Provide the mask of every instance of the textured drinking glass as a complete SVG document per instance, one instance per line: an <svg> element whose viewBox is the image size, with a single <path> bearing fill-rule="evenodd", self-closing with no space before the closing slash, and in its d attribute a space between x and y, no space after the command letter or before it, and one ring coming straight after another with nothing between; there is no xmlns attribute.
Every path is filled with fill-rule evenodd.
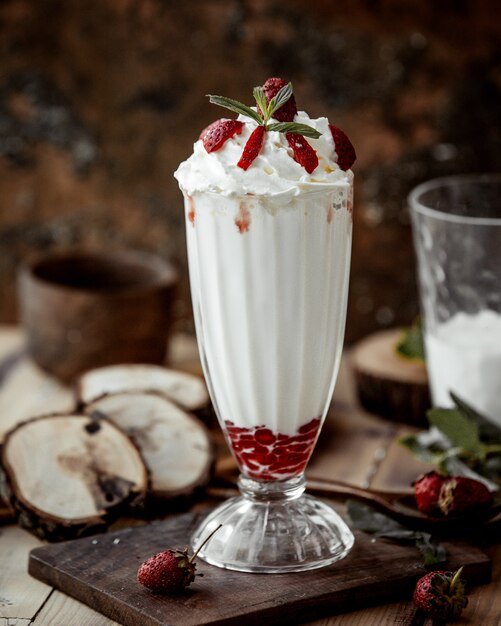
<svg viewBox="0 0 501 626"><path fill-rule="evenodd" d="M216 508L193 534L192 543L196 548L217 525L223 525L199 555L213 565L242 571L275 573L313 569L344 558L353 544L353 535L333 509L317 499L303 494L305 487L304 470L312 452L331 399L341 357L346 313L352 225L352 187L341 183L333 191L303 191L284 206L273 202L269 196L226 197L214 192L185 196L187 239L191 289L197 336L206 382L223 432L241 470L239 485L241 495Z"/></svg>
<svg viewBox="0 0 501 626"><path fill-rule="evenodd" d="M501 175L485 175L457 176L433 180L416 187L409 196L417 257L427 363L434 405L446 407L452 404L450 391L501 424Z"/></svg>

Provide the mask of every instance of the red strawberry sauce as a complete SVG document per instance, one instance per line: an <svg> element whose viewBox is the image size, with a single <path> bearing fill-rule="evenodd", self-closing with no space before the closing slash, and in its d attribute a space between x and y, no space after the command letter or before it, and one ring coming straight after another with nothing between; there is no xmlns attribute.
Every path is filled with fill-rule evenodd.
<svg viewBox="0 0 501 626"><path fill-rule="evenodd" d="M249 428L235 426L231 421L225 421L228 437L240 468L244 474L252 478L263 481L284 480L301 474L304 470L315 445L321 423L321 418L315 418L299 428L296 434L292 436L274 432L264 426Z"/></svg>
<svg viewBox="0 0 501 626"><path fill-rule="evenodd" d="M188 212L188 219L192 225L193 226L195 226L195 218L196 214L195 211L195 207L193 199L191 196L187 196L189 209Z"/></svg>
<svg viewBox="0 0 501 626"><path fill-rule="evenodd" d="M235 219L235 223L241 235L248 232L251 220L250 212L246 207L245 203L241 202L239 209L239 213Z"/></svg>

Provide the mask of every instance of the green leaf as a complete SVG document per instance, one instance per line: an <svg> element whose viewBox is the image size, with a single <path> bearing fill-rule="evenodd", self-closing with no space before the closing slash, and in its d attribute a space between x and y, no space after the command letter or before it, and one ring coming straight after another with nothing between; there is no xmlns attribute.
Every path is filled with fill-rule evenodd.
<svg viewBox="0 0 501 626"><path fill-rule="evenodd" d="M444 563L447 559L447 552L443 545L433 542L430 535L427 533L411 530L385 515L376 511L367 505L356 501L347 500L347 511L353 525L356 529L373 534L378 537L399 543L413 543L419 550L423 557L423 562L426 567L439 563Z"/></svg>
<svg viewBox="0 0 501 626"><path fill-rule="evenodd" d="M431 408L427 413L427 417L430 424L438 428L444 434L454 447L462 448L465 451L481 457L483 454L483 447L479 435L479 427L474 421L465 416L463 412L457 409L453 409Z"/></svg>
<svg viewBox="0 0 501 626"><path fill-rule="evenodd" d="M253 95L256 102L264 117L267 115L268 104L262 87L258 86L253 88Z"/></svg>
<svg viewBox="0 0 501 626"><path fill-rule="evenodd" d="M408 448L413 455L424 462L435 464L439 462L444 451L435 449L433 445L423 443L420 439L419 435L409 435L402 437L399 441L400 444Z"/></svg>
<svg viewBox="0 0 501 626"><path fill-rule="evenodd" d="M480 413L469 404L451 391L450 396L460 411L471 420L477 424L479 429L479 434L481 439L490 443L501 443L501 429L499 425L494 422L487 416Z"/></svg>
<svg viewBox="0 0 501 626"><path fill-rule="evenodd" d="M321 136L321 133L309 125L292 122L279 122L268 125L267 130L274 131L286 133L294 133L302 135L306 137L317 139Z"/></svg>
<svg viewBox="0 0 501 626"><path fill-rule="evenodd" d="M446 549L442 544L433 542L430 534L422 532L415 532L415 540L416 546L422 554L425 567L429 567L438 564L447 562L447 553Z"/></svg>
<svg viewBox="0 0 501 626"><path fill-rule="evenodd" d="M382 513L376 511L369 506L360 502L352 500L348 500L346 504L348 514L354 527L358 529L372 534L376 533L380 534L383 533L387 534L407 531L404 526Z"/></svg>
<svg viewBox="0 0 501 626"><path fill-rule="evenodd" d="M425 361L425 350L420 318L419 317L412 326L404 330L400 339L396 347L396 352L405 359L414 360Z"/></svg>
<svg viewBox="0 0 501 626"><path fill-rule="evenodd" d="M270 101L267 108L266 115L266 121L273 116L274 113L290 99L293 93L293 88L291 82L280 89L277 93Z"/></svg>
<svg viewBox="0 0 501 626"><path fill-rule="evenodd" d="M259 124L259 125L263 125L263 120L259 114L255 111L246 105L235 100L222 96L208 94L209 101L212 103L228 109L239 114L249 117Z"/></svg>

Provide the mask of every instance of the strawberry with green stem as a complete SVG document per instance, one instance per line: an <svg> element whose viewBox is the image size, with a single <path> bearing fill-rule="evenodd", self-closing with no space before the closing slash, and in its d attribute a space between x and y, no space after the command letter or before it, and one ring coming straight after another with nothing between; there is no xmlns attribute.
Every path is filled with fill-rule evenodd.
<svg viewBox="0 0 501 626"><path fill-rule="evenodd" d="M178 593L188 586L194 581L196 576L204 576L196 573L196 564L194 560L202 548L221 527L221 523L203 542L198 548L193 555L189 555L188 548L183 549L167 550L156 554L148 559L139 567L137 575L138 582L149 589L157 593Z"/></svg>
<svg viewBox="0 0 501 626"><path fill-rule="evenodd" d="M415 605L429 617L442 623L458 619L468 602L466 595L464 583L460 577L463 569L462 567L455 572L447 571L438 571L430 572L418 580L414 591L413 598Z"/></svg>

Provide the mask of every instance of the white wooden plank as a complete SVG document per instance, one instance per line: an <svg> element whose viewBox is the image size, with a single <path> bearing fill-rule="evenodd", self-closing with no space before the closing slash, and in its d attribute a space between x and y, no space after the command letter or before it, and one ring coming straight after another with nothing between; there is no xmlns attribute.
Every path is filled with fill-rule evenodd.
<svg viewBox="0 0 501 626"><path fill-rule="evenodd" d="M121 626L118 623L109 619L83 604L58 591L54 591L31 625L36 626Z"/></svg>
<svg viewBox="0 0 501 626"><path fill-rule="evenodd" d="M27 571L28 555L31 549L42 545L41 541L25 531L15 526L9 526L1 529L0 534L0 618L32 619L40 608L50 592L52 588L30 577Z"/></svg>

